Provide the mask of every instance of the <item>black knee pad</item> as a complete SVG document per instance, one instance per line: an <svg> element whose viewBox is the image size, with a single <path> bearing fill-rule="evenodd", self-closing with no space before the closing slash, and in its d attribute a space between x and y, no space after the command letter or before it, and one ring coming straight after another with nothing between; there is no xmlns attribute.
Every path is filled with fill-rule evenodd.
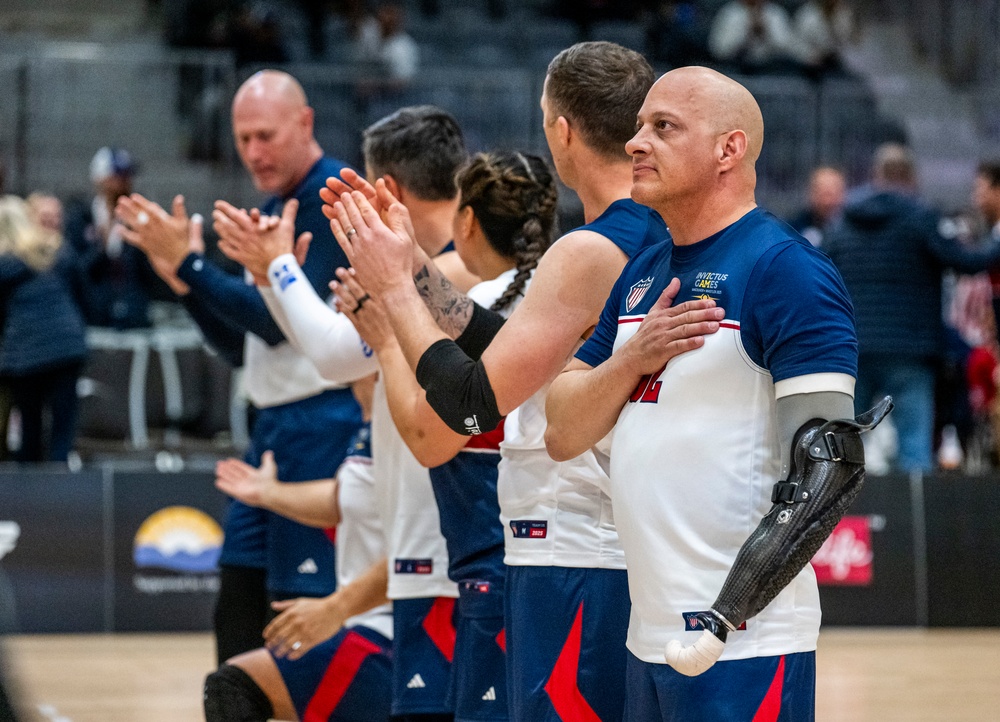
<svg viewBox="0 0 1000 722"><path fill-rule="evenodd" d="M267 696L246 672L237 666L223 664L219 669L206 677L204 688L204 709L206 722L267 722L273 714L273 707Z"/></svg>

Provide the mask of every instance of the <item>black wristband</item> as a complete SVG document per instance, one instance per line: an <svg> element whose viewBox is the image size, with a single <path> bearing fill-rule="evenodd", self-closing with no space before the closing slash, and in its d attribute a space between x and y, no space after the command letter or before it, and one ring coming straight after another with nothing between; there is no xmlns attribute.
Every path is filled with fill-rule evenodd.
<svg viewBox="0 0 1000 722"><path fill-rule="evenodd" d="M497 406L495 397L482 361L473 361L453 340L441 339L430 346L422 355L416 367L416 378L426 393L427 401L437 414L452 430L464 435L476 435L494 430L502 419Z"/></svg>
<svg viewBox="0 0 1000 722"><path fill-rule="evenodd" d="M505 321L504 317L479 305L474 303L471 317L466 327L460 335L455 339L455 343L473 360L478 360L497 334Z"/></svg>

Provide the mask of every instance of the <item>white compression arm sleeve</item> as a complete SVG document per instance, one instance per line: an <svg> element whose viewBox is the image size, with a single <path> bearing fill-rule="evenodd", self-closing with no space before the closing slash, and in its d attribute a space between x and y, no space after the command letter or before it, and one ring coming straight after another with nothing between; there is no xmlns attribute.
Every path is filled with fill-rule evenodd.
<svg viewBox="0 0 1000 722"><path fill-rule="evenodd" d="M273 260L267 273L272 287L259 289L275 320L291 343L313 363L324 378L337 383L347 384L378 371L377 360L373 352L361 338L347 317L332 308L320 298L291 254L285 254Z"/></svg>

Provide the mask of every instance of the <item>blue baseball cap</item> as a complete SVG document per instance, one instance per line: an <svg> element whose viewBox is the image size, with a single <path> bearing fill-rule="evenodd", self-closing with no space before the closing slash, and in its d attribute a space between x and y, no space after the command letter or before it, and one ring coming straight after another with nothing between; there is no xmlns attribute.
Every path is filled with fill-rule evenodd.
<svg viewBox="0 0 1000 722"><path fill-rule="evenodd" d="M90 171L91 182L98 183L112 176L132 176L138 171L138 165L127 150L114 147L103 147L97 151L91 162Z"/></svg>

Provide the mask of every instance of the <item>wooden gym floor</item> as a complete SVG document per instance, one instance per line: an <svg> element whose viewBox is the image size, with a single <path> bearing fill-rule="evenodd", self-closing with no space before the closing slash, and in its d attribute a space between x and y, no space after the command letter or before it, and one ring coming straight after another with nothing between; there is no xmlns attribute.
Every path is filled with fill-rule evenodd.
<svg viewBox="0 0 1000 722"><path fill-rule="evenodd" d="M818 661L817 718L820 722L980 722L1000 719L1000 630L829 629L821 634ZM39 722L184 722L201 720L201 681L213 663L213 644L209 634L120 635L24 636L6 639L5 652L23 702Z"/></svg>

